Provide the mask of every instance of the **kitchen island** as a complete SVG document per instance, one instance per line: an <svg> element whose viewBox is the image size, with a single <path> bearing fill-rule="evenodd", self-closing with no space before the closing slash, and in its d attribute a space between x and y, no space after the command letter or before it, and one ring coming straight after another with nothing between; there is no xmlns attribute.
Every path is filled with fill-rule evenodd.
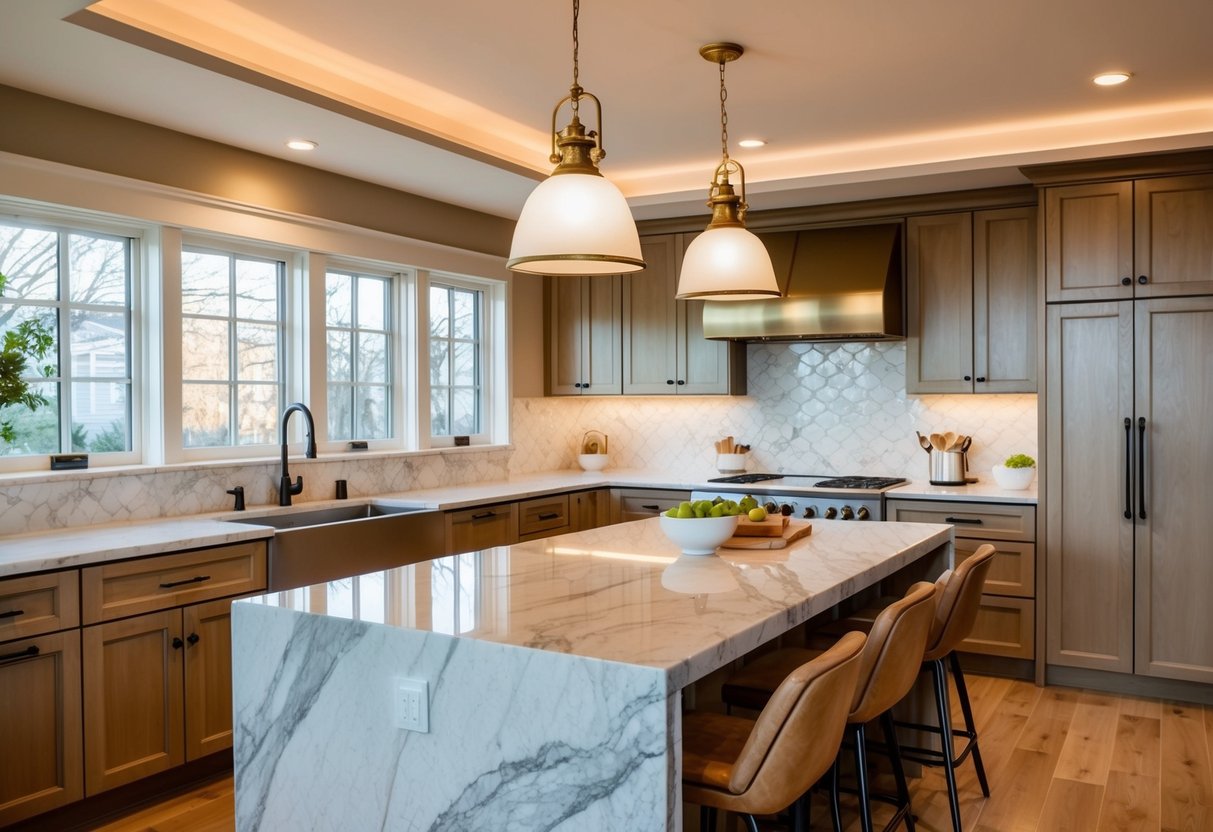
<svg viewBox="0 0 1213 832"><path fill-rule="evenodd" d="M783 550L721 550L719 557L687 558L661 532L657 520L647 520L455 556L243 601L233 606L236 815L238 829L681 829L680 721L683 688L854 594L887 579L897 584L937 574L950 560L952 527L932 524L814 521L813 534ZM405 731L397 725L423 715L407 706L402 684L425 683L428 732Z"/></svg>

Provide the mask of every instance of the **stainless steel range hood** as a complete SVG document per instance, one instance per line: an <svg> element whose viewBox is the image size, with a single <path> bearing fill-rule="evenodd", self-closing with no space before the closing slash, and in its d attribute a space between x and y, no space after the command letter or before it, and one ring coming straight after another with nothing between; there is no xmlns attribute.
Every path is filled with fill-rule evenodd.
<svg viewBox="0 0 1213 832"><path fill-rule="evenodd" d="M771 255L783 297L770 300L704 303L703 334L708 339L751 341L865 341L904 339L903 278L900 224L880 224L799 231L759 234Z"/></svg>

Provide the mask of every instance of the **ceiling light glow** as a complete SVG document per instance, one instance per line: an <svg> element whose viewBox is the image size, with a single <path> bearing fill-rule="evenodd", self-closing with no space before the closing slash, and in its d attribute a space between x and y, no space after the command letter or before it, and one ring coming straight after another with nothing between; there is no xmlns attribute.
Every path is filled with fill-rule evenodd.
<svg viewBox="0 0 1213 832"><path fill-rule="evenodd" d="M1113 86L1121 84L1127 81L1131 77L1131 73L1120 71L1102 73L1094 76L1092 80L1094 84L1101 86Z"/></svg>
<svg viewBox="0 0 1213 832"><path fill-rule="evenodd" d="M743 148L756 148L765 146L768 143L764 140L755 138L743 139L738 142L739 146Z"/></svg>
<svg viewBox="0 0 1213 832"><path fill-rule="evenodd" d="M317 142L305 139L291 139L286 142L288 148L301 151L310 151L315 149L319 146Z"/></svg>

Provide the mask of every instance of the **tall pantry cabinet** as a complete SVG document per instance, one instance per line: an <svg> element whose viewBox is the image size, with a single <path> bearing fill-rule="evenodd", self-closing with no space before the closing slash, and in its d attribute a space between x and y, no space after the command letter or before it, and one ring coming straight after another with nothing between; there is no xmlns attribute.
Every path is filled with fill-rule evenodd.
<svg viewBox="0 0 1213 832"><path fill-rule="evenodd" d="M1213 342L1213 176L1195 175L1050 188L1045 192L1046 350L1046 404L1045 408L1047 584L1046 653L1050 665L1213 683L1213 503Z"/></svg>

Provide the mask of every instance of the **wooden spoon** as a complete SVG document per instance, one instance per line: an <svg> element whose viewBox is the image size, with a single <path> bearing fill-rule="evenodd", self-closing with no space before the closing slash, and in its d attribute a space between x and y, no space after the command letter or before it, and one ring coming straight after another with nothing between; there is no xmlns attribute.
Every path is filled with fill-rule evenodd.
<svg viewBox="0 0 1213 832"><path fill-rule="evenodd" d="M951 451L955 446L957 442L957 435L951 431L943 433L943 443L944 441L943 451Z"/></svg>
<svg viewBox="0 0 1213 832"><path fill-rule="evenodd" d="M944 447L944 437L939 433L932 432L929 436L932 448L942 451Z"/></svg>

